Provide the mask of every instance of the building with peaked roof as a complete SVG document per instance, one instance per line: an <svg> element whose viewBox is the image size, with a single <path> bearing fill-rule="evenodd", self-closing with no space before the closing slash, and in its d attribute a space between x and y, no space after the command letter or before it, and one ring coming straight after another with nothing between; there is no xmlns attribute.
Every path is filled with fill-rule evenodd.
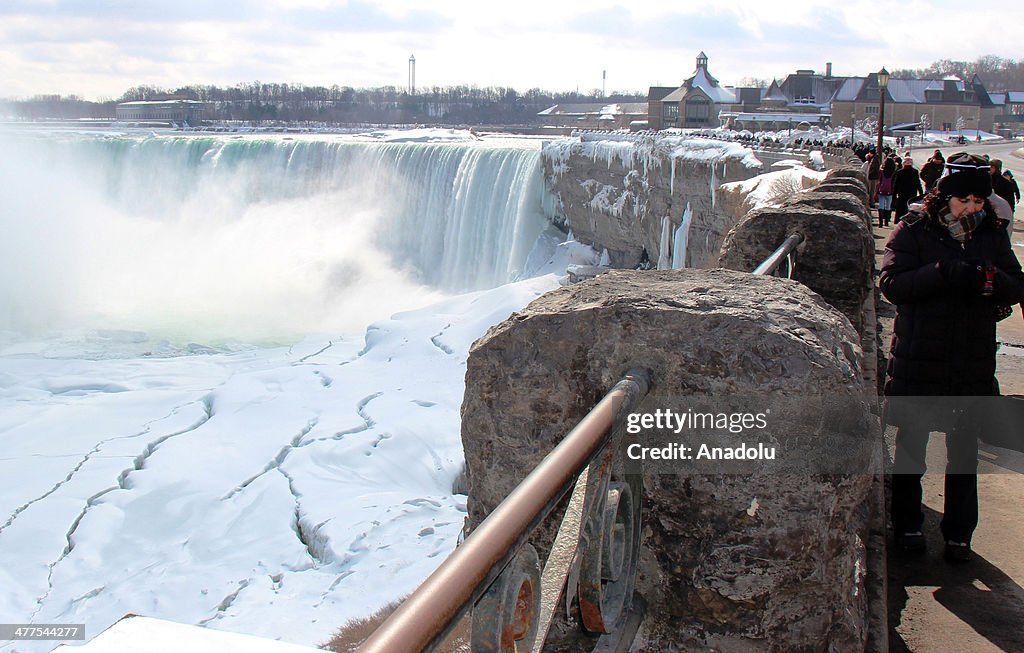
<svg viewBox="0 0 1024 653"><path fill-rule="evenodd" d="M931 129L956 132L959 124L962 129L992 131L997 108L979 78L975 76L969 83L953 76L942 79L891 79L886 89L885 106L885 125L904 124L918 124L926 114ZM877 73L873 73L865 77L847 78L831 102L832 126L849 126L866 118L878 119L880 92Z"/></svg>
<svg viewBox="0 0 1024 653"><path fill-rule="evenodd" d="M665 87L650 87L648 97L648 126L653 129L663 129L675 127L686 128L710 128L717 127L721 124L719 116L720 112L731 108L738 103L738 98L732 89L721 86L717 79L708 71L708 57L704 52L700 52L696 59L696 71L677 88Z"/></svg>
<svg viewBox="0 0 1024 653"><path fill-rule="evenodd" d="M1024 91L1008 91L999 93L989 93L990 99L993 103L995 109L994 122L995 132L1007 135L1015 134L1024 129Z"/></svg>
<svg viewBox="0 0 1024 653"><path fill-rule="evenodd" d="M831 122L830 103L846 78L832 76L832 64L827 62L824 75L809 69L798 70L781 81L773 80L767 89L763 89L756 105L752 106L749 101L744 101L732 111L723 112L720 116L722 123L734 129L775 130L790 128L805 128L809 126L828 126Z"/></svg>

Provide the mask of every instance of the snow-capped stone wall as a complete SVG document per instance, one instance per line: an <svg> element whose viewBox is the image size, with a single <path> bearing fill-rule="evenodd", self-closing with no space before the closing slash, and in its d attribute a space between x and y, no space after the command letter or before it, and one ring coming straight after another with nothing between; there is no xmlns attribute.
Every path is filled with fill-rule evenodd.
<svg viewBox="0 0 1024 653"><path fill-rule="evenodd" d="M621 271L547 293L476 341L468 358L462 428L469 483L469 526L474 529L540 461L628 369L649 369L652 389L638 411L671 410L734 398L798 397L801 407L826 405L820 398L857 408L843 414L860 446L844 448L841 461L849 469L872 470L880 453L862 395L859 339L846 318L802 283L727 270ZM870 605L868 543L875 487L870 473L818 474L812 457L796 453L802 445L831 442L814 429L834 422L812 407L809 422L772 415L768 429L779 442L780 460L802 471L778 474L765 467L741 474L723 474L714 464L669 462L657 469L644 466L643 530L637 590L647 602L645 618L631 650L648 653L682 650L755 651L865 651ZM583 645L580 625L560 604L546 651L592 650L594 637ZM544 555L558 524L547 521L531 541ZM700 442L683 433L656 442L682 441L696 452ZM828 447L825 460L837 459Z"/></svg>
<svg viewBox="0 0 1024 653"><path fill-rule="evenodd" d="M635 268L646 259L658 268L703 267L714 264L723 239L739 217L730 206L719 203L719 184L747 179L761 172L761 163L750 150L736 143L681 136L585 134L579 137L545 143L542 155L546 183L559 199L558 218L577 240L607 251L613 268Z"/></svg>

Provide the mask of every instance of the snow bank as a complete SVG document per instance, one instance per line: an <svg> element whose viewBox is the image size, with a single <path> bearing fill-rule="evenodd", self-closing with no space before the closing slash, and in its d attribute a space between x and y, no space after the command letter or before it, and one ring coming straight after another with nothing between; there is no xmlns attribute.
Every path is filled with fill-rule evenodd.
<svg viewBox="0 0 1024 653"><path fill-rule="evenodd" d="M723 192L738 192L745 198L741 206L742 212L773 205L780 199L785 199L791 196L791 192L795 189L805 189L816 185L825 179L828 173L821 171L816 171L800 165L759 175L747 180L725 184L720 187Z"/></svg>
<svg viewBox="0 0 1024 653"><path fill-rule="evenodd" d="M382 130L366 133L368 137L385 142L396 143L422 142L427 143L450 142L460 142L480 140L475 134L468 130L427 128L401 130Z"/></svg>
<svg viewBox="0 0 1024 653"><path fill-rule="evenodd" d="M374 323L362 338L311 338L291 347L179 356L87 360L66 349L59 359L0 350L0 473L6 481L0 488L0 622L87 623L91 635L131 613L311 645L322 643L346 620L365 615L411 591L453 550L462 529L466 497L452 492L462 465L459 413L468 348L489 327L560 282L550 275L458 297ZM0 643L3 652L40 653L52 647L44 642ZM566 245L566 256L580 255L581 247Z"/></svg>

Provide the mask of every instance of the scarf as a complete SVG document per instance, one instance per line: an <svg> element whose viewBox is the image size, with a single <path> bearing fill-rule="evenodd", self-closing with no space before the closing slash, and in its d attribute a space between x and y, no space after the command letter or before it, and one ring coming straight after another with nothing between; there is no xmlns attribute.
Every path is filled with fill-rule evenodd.
<svg viewBox="0 0 1024 653"><path fill-rule="evenodd" d="M968 241L972 238L974 232L981 223L986 218L986 212L983 210L970 214L964 216L959 219L953 218L947 206L940 210L938 216L940 221L948 230L951 236L959 242L964 243Z"/></svg>

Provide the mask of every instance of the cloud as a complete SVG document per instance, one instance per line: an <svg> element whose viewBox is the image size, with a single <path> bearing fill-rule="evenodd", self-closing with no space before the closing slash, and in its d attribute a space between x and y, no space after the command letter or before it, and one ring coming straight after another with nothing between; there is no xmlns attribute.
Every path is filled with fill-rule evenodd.
<svg viewBox="0 0 1024 653"><path fill-rule="evenodd" d="M414 10L404 14L397 15L385 12L369 3L351 2L344 6L333 8L304 8L282 12L279 16L285 24L293 28L342 32L431 32L440 30L451 25L452 21L439 13L422 10Z"/></svg>
<svg viewBox="0 0 1024 653"><path fill-rule="evenodd" d="M726 11L702 10L698 13L677 13L637 18L628 10L622 7L613 7L605 10L584 13L566 21L560 26L564 31L589 34L642 43L646 46L661 46L678 47L685 42L693 43L694 55L707 46L700 45L715 42L721 39L732 40L750 39L750 34L741 25L734 14Z"/></svg>
<svg viewBox="0 0 1024 653"><path fill-rule="evenodd" d="M126 22L171 23L191 21L235 21L252 19L260 13L262 4L238 0L219 0L213 3L202 0L175 0L171 2L140 2L133 0L58 0L50 2L42 2L30 0L8 0L0 5L0 15L58 19L83 18Z"/></svg>

